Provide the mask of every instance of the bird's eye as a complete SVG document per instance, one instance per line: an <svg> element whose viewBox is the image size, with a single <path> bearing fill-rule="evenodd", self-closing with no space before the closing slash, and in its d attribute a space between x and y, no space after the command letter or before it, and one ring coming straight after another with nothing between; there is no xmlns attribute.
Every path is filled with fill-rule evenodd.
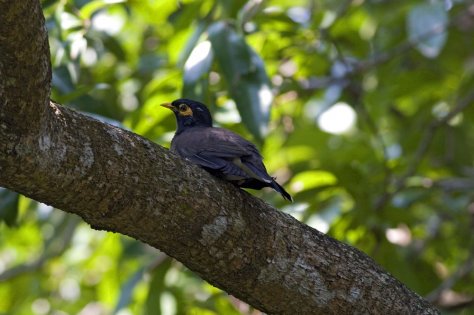
<svg viewBox="0 0 474 315"><path fill-rule="evenodd" d="M179 106L179 110L180 112L184 112L188 110L188 105L184 104L180 104Z"/></svg>

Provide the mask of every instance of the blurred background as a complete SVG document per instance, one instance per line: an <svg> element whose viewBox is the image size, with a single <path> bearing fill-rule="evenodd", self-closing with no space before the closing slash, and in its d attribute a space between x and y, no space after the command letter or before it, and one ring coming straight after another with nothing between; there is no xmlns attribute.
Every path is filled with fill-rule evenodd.
<svg viewBox="0 0 474 315"><path fill-rule="evenodd" d="M185 0L181 1L123 0L43 0L52 56L53 78L52 99L98 119L130 130L168 148L175 129L174 114L158 105L183 96L208 103L216 124L233 130L259 145L268 169L295 198L292 205L270 190L250 192L315 228L364 251L407 286L440 307L444 314L474 314L474 107L474 5L471 1L311 0L248 0ZM206 283L181 264L153 248L119 234L93 230L79 218L0 188L0 314L66 315L139 314L261 314L252 308Z"/></svg>

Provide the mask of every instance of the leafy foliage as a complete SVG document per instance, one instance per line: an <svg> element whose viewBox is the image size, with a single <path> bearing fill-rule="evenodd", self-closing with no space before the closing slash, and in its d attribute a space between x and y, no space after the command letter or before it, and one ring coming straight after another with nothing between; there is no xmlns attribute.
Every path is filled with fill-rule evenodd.
<svg viewBox="0 0 474 315"><path fill-rule="evenodd" d="M270 172L294 195L295 204L286 204L278 195L268 191L251 192L312 226L364 251L412 289L447 309L466 314L473 311L474 287L474 193L474 112L473 107L474 7L467 1L289 1L277 0L221 1L199 0L173 1L43 0L43 6L50 38L53 70L53 99L99 119L127 128L166 147L176 127L170 113L157 105L185 95L208 103L218 124L236 131L259 144ZM252 313L245 305L214 288L162 253L121 235L94 231L73 217L0 188L0 219L6 222L0 228L0 314L229 314Z"/></svg>

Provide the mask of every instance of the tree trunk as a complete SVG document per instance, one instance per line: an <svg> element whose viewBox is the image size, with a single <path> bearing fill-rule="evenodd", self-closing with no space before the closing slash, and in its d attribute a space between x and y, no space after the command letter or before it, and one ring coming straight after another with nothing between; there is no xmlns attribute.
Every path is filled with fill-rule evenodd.
<svg viewBox="0 0 474 315"><path fill-rule="evenodd" d="M122 233L154 246L180 261L207 281L263 311L273 314L438 314L437 310L419 296L379 267L372 259L358 250L335 240L303 224L232 185L214 178L204 171L157 145L133 133L98 121L49 101L51 71L49 50L42 12L38 0L11 1L0 0L0 185L65 211L79 215L94 228Z"/></svg>

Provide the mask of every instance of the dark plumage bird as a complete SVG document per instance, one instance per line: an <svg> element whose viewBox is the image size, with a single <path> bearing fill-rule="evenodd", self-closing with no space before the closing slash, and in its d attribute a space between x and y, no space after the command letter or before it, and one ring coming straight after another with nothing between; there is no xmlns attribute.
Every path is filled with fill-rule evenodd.
<svg viewBox="0 0 474 315"><path fill-rule="evenodd" d="M212 117L207 107L199 102L187 99L179 99L161 106L171 109L175 114L177 122L177 129L171 144L171 150L183 157L200 166L212 174L231 182L240 187L255 189L260 189L264 187L270 187L281 194L287 200L292 201L292 197L268 174L262 161L262 157L254 144L246 140L237 134L225 129L212 126Z"/></svg>

